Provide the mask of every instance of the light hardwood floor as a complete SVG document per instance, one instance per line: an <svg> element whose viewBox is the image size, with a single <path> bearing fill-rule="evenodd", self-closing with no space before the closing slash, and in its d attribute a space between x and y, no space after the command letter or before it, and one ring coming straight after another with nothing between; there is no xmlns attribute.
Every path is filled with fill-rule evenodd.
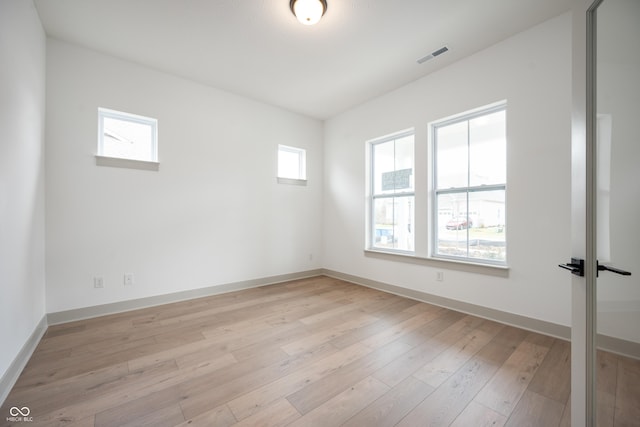
<svg viewBox="0 0 640 427"><path fill-rule="evenodd" d="M339 426L565 426L569 426L570 350L568 342L326 277L317 277L86 320L50 327L1 410L0 425L75 426ZM602 426L640 426L640 362L606 353L599 353L600 421ZM30 408L31 423L10 422L10 407Z"/></svg>

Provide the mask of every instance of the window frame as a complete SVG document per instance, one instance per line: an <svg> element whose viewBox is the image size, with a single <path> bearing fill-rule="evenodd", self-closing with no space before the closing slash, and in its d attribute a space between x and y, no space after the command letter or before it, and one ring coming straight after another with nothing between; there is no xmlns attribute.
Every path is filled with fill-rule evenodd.
<svg viewBox="0 0 640 427"><path fill-rule="evenodd" d="M413 216L415 219L415 202L416 198L415 183L415 129L412 128L372 140L367 142L369 153L369 189L368 196L369 202L368 217L367 250L393 253L398 254L411 255L415 255L415 222L413 225L413 250L401 249L376 246L375 233L376 226L375 213L376 200L381 199L396 198L413 197ZM412 174L414 178L414 184L411 191L403 191L398 193L382 194L376 194L375 179L375 146L399 139L412 136L414 145L412 158L413 156Z"/></svg>
<svg viewBox="0 0 640 427"><path fill-rule="evenodd" d="M438 149L437 130L443 127L469 121L501 111L505 111L505 144L507 144L506 137L507 115L507 101L502 101L450 117L445 119L430 123L429 132L431 143L431 179L432 183L431 188L432 194L430 198L432 219L430 229L432 235L430 241L430 258L472 264L482 264L500 267L506 267L508 258L506 231L507 220L506 216L507 198L507 160L505 156L505 183L470 186L470 176L471 152L467 148L467 186L438 189L437 175ZM439 219L438 196L445 194L466 194L466 203L467 221L469 221L470 194L490 191L504 191L504 215L503 226L505 234L505 260L494 260L486 258L475 258L468 256L470 244L469 226L465 227L467 253L466 257L438 253L439 232L438 228ZM467 147L471 146L470 141L467 133Z"/></svg>
<svg viewBox="0 0 640 427"><path fill-rule="evenodd" d="M285 184L306 185L307 179L306 156L306 149L303 148L290 146L282 144L278 144L276 164L276 175L278 183ZM280 153L283 152L298 154L298 177L294 178L280 175Z"/></svg>
<svg viewBox="0 0 640 427"><path fill-rule="evenodd" d="M158 120L154 118L139 115L110 109L98 107L98 144L96 157L98 165L142 169L157 170L158 160ZM149 159L139 159L128 157L117 157L105 155L104 130L104 120L108 118L122 121L145 125L149 127L151 131L151 154Z"/></svg>

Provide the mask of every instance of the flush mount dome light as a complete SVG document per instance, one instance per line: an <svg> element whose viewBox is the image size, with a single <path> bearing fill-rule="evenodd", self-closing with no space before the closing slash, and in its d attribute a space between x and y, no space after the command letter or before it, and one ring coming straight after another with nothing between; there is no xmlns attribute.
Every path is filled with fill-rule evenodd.
<svg viewBox="0 0 640 427"><path fill-rule="evenodd" d="M327 4L326 0L290 0L290 8L294 15L295 15L299 22L305 25L313 25L318 22L327 10Z"/></svg>

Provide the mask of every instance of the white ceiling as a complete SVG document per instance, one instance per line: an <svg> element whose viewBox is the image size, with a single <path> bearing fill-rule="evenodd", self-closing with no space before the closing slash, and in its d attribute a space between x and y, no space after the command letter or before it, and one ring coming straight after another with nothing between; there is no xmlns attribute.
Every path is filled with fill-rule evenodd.
<svg viewBox="0 0 640 427"><path fill-rule="evenodd" d="M45 30L48 36L80 45L319 119L325 119L419 78L534 25L569 10L570 0L328 0L328 11L318 25L308 27L300 24L290 12L288 0L34 0ZM419 66L416 60L445 45L450 51Z"/></svg>

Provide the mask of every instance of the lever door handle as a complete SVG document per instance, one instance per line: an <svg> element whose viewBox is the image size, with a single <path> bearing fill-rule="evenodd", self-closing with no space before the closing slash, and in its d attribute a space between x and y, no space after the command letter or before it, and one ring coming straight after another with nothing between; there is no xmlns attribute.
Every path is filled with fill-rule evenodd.
<svg viewBox="0 0 640 427"><path fill-rule="evenodd" d="M580 271L579 266L575 264L568 263L566 264L559 264L558 267L571 271L573 273L579 273Z"/></svg>
<svg viewBox="0 0 640 427"><path fill-rule="evenodd" d="M626 276L630 276L632 273L628 271L622 270L614 267L608 266L601 264L598 263L598 271L609 271L618 274Z"/></svg>
<svg viewBox="0 0 640 427"><path fill-rule="evenodd" d="M584 260L580 259L572 258L570 263L557 265L561 268L571 271L571 273L580 276L584 276Z"/></svg>
<svg viewBox="0 0 640 427"><path fill-rule="evenodd" d="M584 260L575 258L572 258L570 263L558 265L559 267L570 271L574 274L580 276L584 276ZM629 276L633 273L623 270L613 267L601 264L597 261L597 271L608 271L625 276Z"/></svg>

